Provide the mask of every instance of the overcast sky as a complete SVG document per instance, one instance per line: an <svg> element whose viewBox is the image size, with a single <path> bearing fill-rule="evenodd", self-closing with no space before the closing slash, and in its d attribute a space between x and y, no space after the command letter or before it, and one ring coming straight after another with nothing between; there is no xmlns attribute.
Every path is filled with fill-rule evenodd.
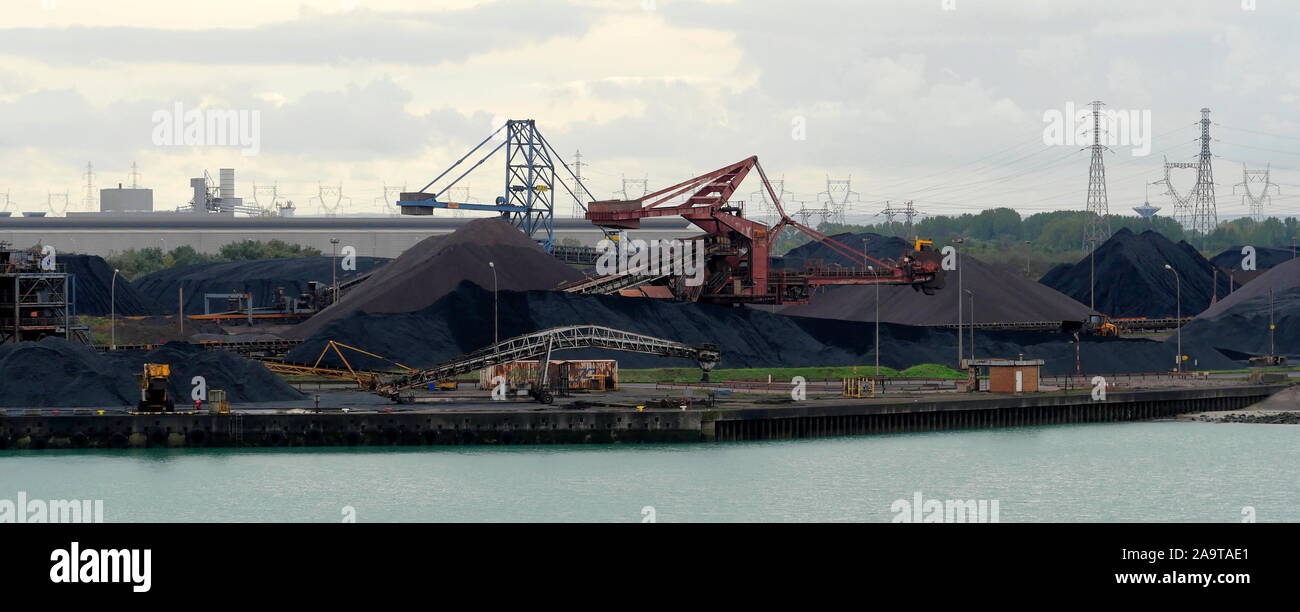
<svg viewBox="0 0 1300 612"><path fill-rule="evenodd" d="M1252 0L738 0L222 0L0 0L0 206L7 191L15 210L47 210L48 192L69 193L70 210L85 210L85 165L94 163L96 188L128 183L133 161L162 209L185 203L190 176L236 167L241 197L253 198L252 184L278 184L281 195L309 213L319 185L341 185L350 212L383 211L382 185L419 189L507 118L533 118L568 161L581 148L590 190L610 198L626 178L648 178L652 190L757 154L771 178L784 178L788 208L812 207L830 179L852 178L856 214L876 213L888 201L912 200L926 213L950 213L1009 205L1023 212L1084 208L1090 154L1076 145L1044 145L1044 113L1101 99L1113 110L1149 112L1150 155L1134 156L1135 147L1117 145L1106 155L1111 211L1127 213L1149 193L1152 204L1168 207L1161 180L1163 157L1190 162L1198 151L1200 108L1211 108L1214 166L1220 217L1246 213L1241 200L1242 163L1273 166L1273 214L1300 213L1300 1ZM185 109L258 111L260 151L248 157L232 146L158 146L154 118L179 104ZM489 202L501 188L503 161L490 162L467 179L472 197ZM1190 189L1193 174L1182 170L1172 177L1179 191ZM744 199L758 187L752 180L742 190Z"/></svg>

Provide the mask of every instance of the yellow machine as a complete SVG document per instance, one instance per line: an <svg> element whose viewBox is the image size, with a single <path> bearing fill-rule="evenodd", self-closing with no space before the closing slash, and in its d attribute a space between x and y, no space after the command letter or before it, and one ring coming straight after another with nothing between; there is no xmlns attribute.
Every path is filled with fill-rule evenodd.
<svg viewBox="0 0 1300 612"><path fill-rule="evenodd" d="M141 392L141 397L137 407L140 412L175 412L175 406L173 399L169 395L167 387L170 375L170 366L166 364L157 364L145 363L143 367L143 372L137 376Z"/></svg>
<svg viewBox="0 0 1300 612"><path fill-rule="evenodd" d="M876 396L875 380L869 377L863 377L855 376L842 378L843 386L842 396L846 397L857 398L870 398Z"/></svg>
<svg viewBox="0 0 1300 612"><path fill-rule="evenodd" d="M434 382L433 388L440 391L453 391L458 389L458 381L450 380L442 380Z"/></svg>
<svg viewBox="0 0 1300 612"><path fill-rule="evenodd" d="M1120 328L1105 315L1090 315L1087 322L1086 328L1089 333L1096 335L1103 336L1118 337L1120 334Z"/></svg>
<svg viewBox="0 0 1300 612"><path fill-rule="evenodd" d="M210 414L230 414L230 409L225 390L217 390L213 389L208 391L208 408Z"/></svg>

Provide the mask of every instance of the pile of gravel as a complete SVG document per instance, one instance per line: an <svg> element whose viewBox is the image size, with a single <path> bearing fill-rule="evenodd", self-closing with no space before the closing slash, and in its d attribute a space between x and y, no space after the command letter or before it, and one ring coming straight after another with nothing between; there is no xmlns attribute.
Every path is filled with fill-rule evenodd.
<svg viewBox="0 0 1300 612"><path fill-rule="evenodd" d="M1273 304L1273 321L1276 327L1273 333L1273 350L1278 354L1300 357L1300 260L1289 260L1268 270L1263 274L1204 311L1183 329L1184 343L1189 340L1251 355L1269 354L1269 300L1271 289Z"/></svg>
<svg viewBox="0 0 1300 612"><path fill-rule="evenodd" d="M251 293L255 307L272 305L278 289L283 288L285 294L294 297L306 291L309 281L317 281L327 286L333 281L333 266L343 260L327 256L196 264L164 269L136 280L133 286L156 302L157 313L176 314L180 287L184 289L184 306L186 314L204 314L204 293ZM385 258L356 257L356 271L337 270L337 280L343 282L370 272L389 261ZM226 303L221 300L212 300L209 307L215 312L225 311Z"/></svg>

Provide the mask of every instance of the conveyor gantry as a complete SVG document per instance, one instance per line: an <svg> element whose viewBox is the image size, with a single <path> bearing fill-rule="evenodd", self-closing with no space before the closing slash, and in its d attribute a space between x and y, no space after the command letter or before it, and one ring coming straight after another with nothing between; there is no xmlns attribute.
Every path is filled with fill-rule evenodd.
<svg viewBox="0 0 1300 612"><path fill-rule="evenodd" d="M596 325L576 325L551 328L507 339L433 367L384 379L376 387L375 392L398 401L402 391L423 386L432 381L445 380L493 365L540 357L539 372L542 378L532 396L544 403L550 403L551 395L545 387L546 365L553 351L583 348L597 348L656 355L663 357L694 359L702 370L704 380L720 360L720 351L716 345L706 344L696 346Z"/></svg>

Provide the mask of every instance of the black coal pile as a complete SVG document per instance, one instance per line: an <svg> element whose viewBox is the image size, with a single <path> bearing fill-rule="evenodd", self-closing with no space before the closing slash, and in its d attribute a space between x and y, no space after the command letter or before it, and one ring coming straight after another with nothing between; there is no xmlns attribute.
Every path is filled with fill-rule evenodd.
<svg viewBox="0 0 1300 612"><path fill-rule="evenodd" d="M594 324L692 344L715 343L722 347L724 368L859 365L874 361L873 324L868 323L776 315L758 310L614 296L585 296L545 291L499 293L501 339L556 326ZM408 313L353 313L330 322L288 355L291 361L314 362L328 340L343 342L416 367L433 365L491 344L493 336L492 293L467 282L425 309ZM927 363L955 363L957 344L955 329L881 324L881 365L898 368ZM1169 370L1176 351L1165 343L1136 339L1086 338L1080 354L1084 372L1144 372ZM1075 370L1075 346L1070 335L1056 332L1002 332L976 333L977 356L1045 358L1047 373L1069 373ZM639 354L585 349L561 353L566 358L614 358L625 368L688 367L694 363ZM1234 363L1213 350L1185 347L1201 367L1231 367ZM379 369L391 367L384 361L349 355L354 366Z"/></svg>
<svg viewBox="0 0 1300 612"><path fill-rule="evenodd" d="M282 288L286 295L296 297L307 290L309 281L317 281L327 287L332 281L333 266L343 261L329 256L309 257L198 264L164 269L136 280L134 286L157 302L160 313L173 314L177 311L178 289L184 288L184 306L186 314L201 314L205 312L204 293L251 293L255 307L273 305L278 289ZM342 282L373 271L390 260L383 258L357 256L355 271L338 270L337 279ZM214 299L209 304L213 312L226 311L226 301Z"/></svg>
<svg viewBox="0 0 1300 612"><path fill-rule="evenodd" d="M1270 289L1272 293L1274 330L1272 350L1277 354L1300 356L1300 260L1290 260L1273 267L1199 315L1183 329L1184 343L1191 341L1252 355L1270 354L1269 319Z"/></svg>
<svg viewBox="0 0 1300 612"><path fill-rule="evenodd" d="M30 408L55 407L105 407L135 405L139 392L129 370L121 364L104 358L102 354L84 345L70 343L58 338L47 338L37 342L27 342L0 345L0 406Z"/></svg>
<svg viewBox="0 0 1300 612"><path fill-rule="evenodd" d="M863 261L855 261L821 242L813 241L790 250L785 256L772 258L772 267L792 269L802 269L808 264L814 261L819 261L824 265L836 265L861 268L865 265ZM880 260L901 258L913 245L900 238L872 233L843 233L830 236L830 238L861 253L865 249L867 255Z"/></svg>
<svg viewBox="0 0 1300 612"><path fill-rule="evenodd" d="M1183 316L1195 315L1210 306L1214 293L1215 267L1193 247L1185 242L1174 243L1157 232L1149 230L1137 235L1127 229L1122 229L1095 250L1092 263L1087 256L1076 264L1056 266L1038 281L1086 305L1090 299L1090 273L1095 276L1096 310L1113 317L1173 317L1178 311L1178 290L1174 275L1164 266L1169 265L1177 272L1181 288L1181 312ZM1226 274L1218 274L1218 296L1228 295L1228 279Z"/></svg>
<svg viewBox="0 0 1300 612"><path fill-rule="evenodd" d="M75 315L108 316L112 311L110 300L116 304L116 315L135 316L157 314L159 308L152 298L140 291L130 282L118 275L114 288L113 270L102 257L91 255L59 255L57 259L74 278L72 291L74 296Z"/></svg>
<svg viewBox="0 0 1300 612"><path fill-rule="evenodd" d="M813 295L810 303L782 308L777 311L786 315L859 321L875 321L876 294L879 289L879 312L881 321L915 325L957 324L958 320L958 301L961 297L962 321L971 322L970 295L963 295L963 290L974 292L974 320L981 323L994 322L1028 322L1083 321L1091 311L1087 306L1045 285L1011 274L970 256L963 256L958 261L961 273L960 291L957 271L947 272L946 287L932 295L926 295L908 286L855 286L833 287Z"/></svg>
<svg viewBox="0 0 1300 612"><path fill-rule="evenodd" d="M473 220L450 234L430 237L411 247L334 305L288 332L289 336L304 338L316 333L329 323L357 312L372 313L392 313L417 311L426 308L466 281L490 290L494 283L494 273L488 262L494 263L496 285L500 291L521 291L550 289L561 283L583 278L581 273L550 256L536 243L510 224L498 218Z"/></svg>
<svg viewBox="0 0 1300 612"><path fill-rule="evenodd" d="M1289 248L1255 247L1255 270L1262 270L1268 269L1293 259L1293 251ZM1231 271L1241 271L1241 266L1244 256L1242 252L1244 246L1233 246L1211 258L1210 262L1224 270Z"/></svg>
<svg viewBox="0 0 1300 612"><path fill-rule="evenodd" d="M203 376L208 390L218 389L226 391L229 402L259 402L301 399L303 395L260 363L226 351L213 351L188 343L167 343L163 347L149 351L119 351L106 354L106 358L132 373L141 371L144 363L160 363L172 365L168 389L180 406L189 404L193 388L192 379L196 376Z"/></svg>

